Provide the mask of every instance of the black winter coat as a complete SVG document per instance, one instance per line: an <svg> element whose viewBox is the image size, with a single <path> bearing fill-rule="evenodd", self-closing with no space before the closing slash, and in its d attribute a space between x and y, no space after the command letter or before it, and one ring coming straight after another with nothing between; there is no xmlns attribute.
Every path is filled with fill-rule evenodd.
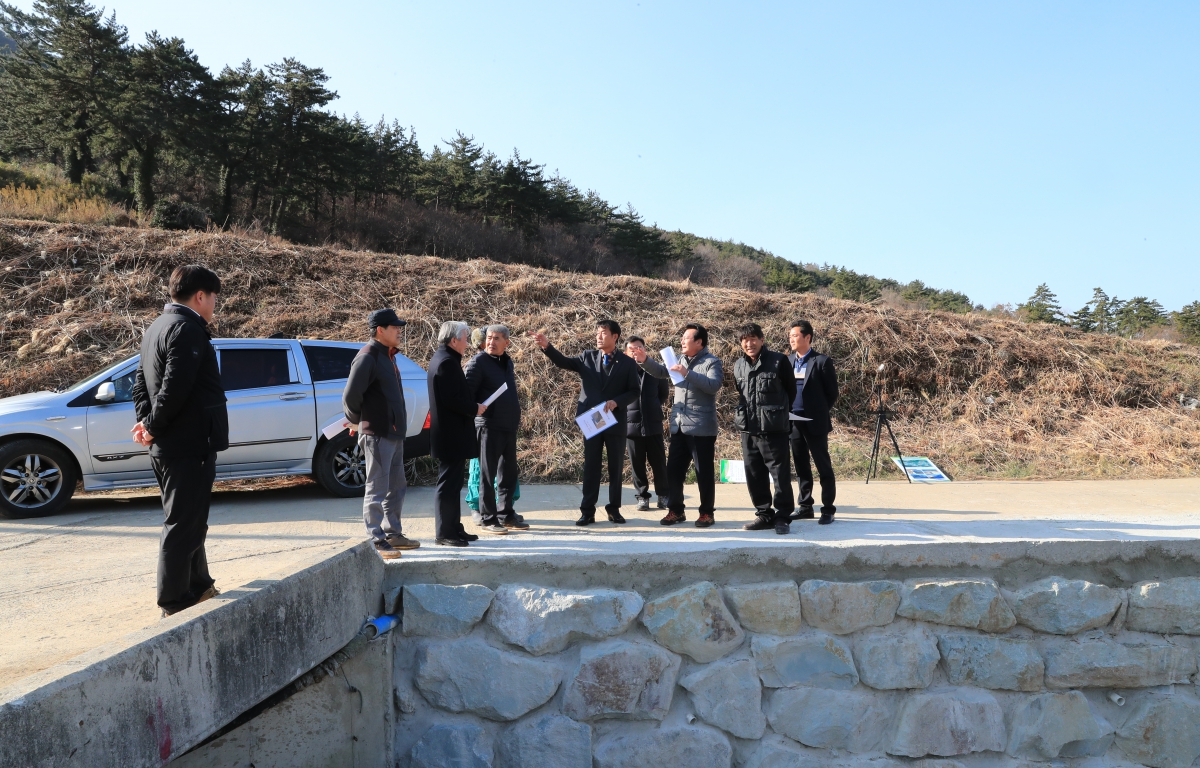
<svg viewBox="0 0 1200 768"><path fill-rule="evenodd" d="M407 432L407 413L401 378L390 349L379 341L373 340L361 348L353 360L343 395L343 406L346 417L362 434L404 440Z"/></svg>
<svg viewBox="0 0 1200 768"><path fill-rule="evenodd" d="M671 392L668 379L659 379L639 369L640 396L629 404L627 410L627 437L634 438L649 436L660 436L664 433L663 422L663 405Z"/></svg>
<svg viewBox="0 0 1200 768"><path fill-rule="evenodd" d="M609 372L605 373L602 365L603 353L597 349L587 350L574 357L568 358L551 345L542 350L555 366L578 373L581 380L581 391L578 399L576 416L612 399L617 404L612 414L619 424L626 423L626 407L637 399L641 389L638 376L639 368L635 361L618 350L614 350Z"/></svg>
<svg viewBox="0 0 1200 768"><path fill-rule="evenodd" d="M474 422L477 411L477 404L468 391L467 381L462 369L462 355L443 344L430 360L427 376L430 423L431 453L434 458L447 463L466 460L477 455Z"/></svg>
<svg viewBox="0 0 1200 768"><path fill-rule="evenodd" d="M739 397L734 420L736 428L743 432L756 435L789 433L790 429L789 413L796 394L796 383L790 362L785 355L769 350L764 345L756 362L744 354L734 363L734 375Z"/></svg>
<svg viewBox="0 0 1200 768"><path fill-rule="evenodd" d="M152 456L163 458L186 456L202 457L228 448L228 414L216 353L205 321L191 309L177 304L169 304L147 330L141 343L141 355L132 392L137 417L154 438L149 450Z"/></svg>
<svg viewBox="0 0 1200 768"><path fill-rule="evenodd" d="M504 383L509 387L497 400L490 405L483 415L475 418L475 427L486 427L490 429L509 432L517 432L520 422L521 410L516 386L514 368L511 358L506 353L495 359L485 352L480 352L467 364L466 371L467 390L475 403L480 404L494 393Z"/></svg>

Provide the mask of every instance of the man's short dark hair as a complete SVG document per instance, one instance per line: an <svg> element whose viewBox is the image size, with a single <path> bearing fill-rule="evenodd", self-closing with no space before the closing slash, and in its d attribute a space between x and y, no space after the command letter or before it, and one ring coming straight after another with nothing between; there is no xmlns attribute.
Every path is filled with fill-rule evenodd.
<svg viewBox="0 0 1200 768"><path fill-rule="evenodd" d="M759 324L750 322L743 325L739 330L739 342L748 337L756 337L760 340L764 338L763 330Z"/></svg>
<svg viewBox="0 0 1200 768"><path fill-rule="evenodd" d="M800 319L792 322L789 331L792 328L799 328L803 336L807 336L811 340L814 336L813 328L810 322L806 320Z"/></svg>
<svg viewBox="0 0 1200 768"><path fill-rule="evenodd" d="M694 339L700 341L703 347L708 347L708 333L703 325L696 323L690 323L684 326L683 331L691 330L694 331Z"/></svg>
<svg viewBox="0 0 1200 768"><path fill-rule="evenodd" d="M634 335L627 338L626 343L627 344L639 343L645 346L645 341L641 336Z"/></svg>
<svg viewBox="0 0 1200 768"><path fill-rule="evenodd" d="M621 329L617 321L610 319L601 319L596 322L596 327L599 328L603 327L615 336L620 337L621 333Z"/></svg>
<svg viewBox="0 0 1200 768"><path fill-rule="evenodd" d="M184 303L191 299L199 290L215 294L220 293L221 287L220 279L215 273L200 265L191 264L177 267L172 272L169 281L169 292L173 302Z"/></svg>

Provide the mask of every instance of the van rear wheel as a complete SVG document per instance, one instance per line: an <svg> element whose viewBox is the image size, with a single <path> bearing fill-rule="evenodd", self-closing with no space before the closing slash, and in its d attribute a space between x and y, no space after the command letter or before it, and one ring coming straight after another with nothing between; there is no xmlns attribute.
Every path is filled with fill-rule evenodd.
<svg viewBox="0 0 1200 768"><path fill-rule="evenodd" d="M366 458L356 439L344 432L336 437L325 442L318 451L314 461L314 477L320 485L333 495L346 498L365 495L366 477Z"/></svg>
<svg viewBox="0 0 1200 768"><path fill-rule="evenodd" d="M46 516L57 512L72 498L78 478L74 463L65 451L55 444L44 440L26 439L13 441L0 447L0 516L11 518L22 518Z"/></svg>

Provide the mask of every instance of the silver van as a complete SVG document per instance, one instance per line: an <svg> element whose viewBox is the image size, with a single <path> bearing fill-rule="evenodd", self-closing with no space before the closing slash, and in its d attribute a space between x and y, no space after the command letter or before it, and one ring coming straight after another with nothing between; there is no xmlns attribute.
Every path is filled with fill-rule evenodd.
<svg viewBox="0 0 1200 768"><path fill-rule="evenodd" d="M322 432L344 419L341 397L353 358L363 343L280 339L214 339L229 413L230 447L217 455L217 480L309 474L331 494L346 497L364 494L365 460L355 441L344 428L327 438ZM0 399L0 515L10 518L51 515L67 504L80 480L85 491L156 485L147 449L133 442L130 431L136 420L131 394L139 357L133 356L60 392L39 392ZM405 448L406 459L429 453L427 372L404 355L396 355L409 418Z"/></svg>

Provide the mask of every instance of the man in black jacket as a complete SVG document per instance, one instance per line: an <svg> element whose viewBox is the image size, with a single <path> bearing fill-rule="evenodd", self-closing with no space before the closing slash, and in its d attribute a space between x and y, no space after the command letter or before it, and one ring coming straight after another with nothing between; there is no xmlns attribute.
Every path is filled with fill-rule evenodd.
<svg viewBox="0 0 1200 768"><path fill-rule="evenodd" d="M164 508L157 581L157 602L165 617L219 594L208 569L204 546L217 451L228 449L228 418L217 359L207 327L214 315L221 282L216 274L197 264L178 267L170 275L169 289L172 300L145 333L132 394L138 421L132 431L135 442L148 447Z"/></svg>
<svg viewBox="0 0 1200 768"><path fill-rule="evenodd" d="M460 500L465 462L475 454L474 418L486 410L471 397L462 368L462 356L469 346L470 327L466 323L449 321L442 324L437 339L439 346L429 363L427 377L430 424L431 454L438 462L438 479L435 492L436 544L462 547L479 537L465 532L460 519Z"/></svg>
<svg viewBox="0 0 1200 768"><path fill-rule="evenodd" d="M495 534L506 534L510 528L522 530L530 528L513 509L513 497L518 477L517 452L517 435L521 414L512 360L507 352L510 342L509 329L503 325L492 325L487 328L484 349L469 362L466 369L467 392L474 402L481 404L504 386L504 390L475 420L476 435L479 448L480 472L479 506L482 531Z"/></svg>
<svg viewBox="0 0 1200 768"><path fill-rule="evenodd" d="M407 488L404 467L404 448L408 419L401 378L393 357L398 354L403 326L407 324L391 309L380 309L371 313L367 318L372 340L361 348L353 360L343 395L343 407L347 419L360 434L359 443L365 456L367 475L364 502L364 522L377 552L385 559L400 558L401 550L418 548L420 543L403 536L400 518Z"/></svg>
<svg viewBox="0 0 1200 768"><path fill-rule="evenodd" d="M606 506L608 520L621 525L626 522L620 513L626 428L626 407L638 398L640 390L637 363L617 349L620 335L619 323L605 318L596 323L596 349L583 352L570 359L553 347L544 333L531 334L537 344L555 366L578 373L581 380L581 392L578 399L577 416L601 404L615 417L617 424L584 441L585 458L581 515L575 525L584 526L594 523L600 483L602 451L607 452L609 476L609 502Z"/></svg>
<svg viewBox="0 0 1200 768"><path fill-rule="evenodd" d="M795 397L796 385L788 358L784 355L767 349L761 327L755 323L748 323L741 328L739 338L744 355L735 362L734 373L739 399L735 416L735 425L741 432L741 441L747 488L756 509L756 520L744 526L745 530L774 530L778 534L788 534L790 517L794 510L794 499L791 483L790 459L788 454L789 408ZM772 499L771 481L775 484L775 493Z"/></svg>
<svg viewBox="0 0 1200 768"><path fill-rule="evenodd" d="M670 392L668 380L655 378L639 368L639 398L631 402L627 409L627 448L635 490L638 511L650 511L649 478L647 472L647 462L653 472L655 493L658 509L666 509L667 484L666 473L666 457L663 439L663 406ZM626 343L626 352L632 358L635 350L645 351L645 342L641 337L631 336Z"/></svg>
<svg viewBox="0 0 1200 768"><path fill-rule="evenodd" d="M816 466L821 485L822 508L819 524L832 524L836 508L834 504L836 492L834 475L828 447L828 436L832 429L830 411L838 399L837 375L831 359L812 348L813 327L807 320L797 320L790 326L789 339L791 350L788 356L796 383L796 394L791 407L791 412L808 420L792 422L791 448L796 467L800 493L799 510L793 519L810 519L814 517L813 477L809 456Z"/></svg>

